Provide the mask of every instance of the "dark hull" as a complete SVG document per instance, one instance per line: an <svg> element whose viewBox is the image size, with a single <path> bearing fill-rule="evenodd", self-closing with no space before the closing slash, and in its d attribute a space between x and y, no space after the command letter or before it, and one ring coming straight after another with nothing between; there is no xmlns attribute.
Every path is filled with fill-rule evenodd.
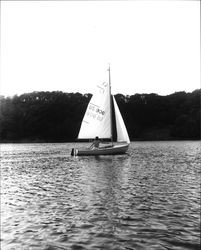
<svg viewBox="0 0 201 250"><path fill-rule="evenodd" d="M80 156L101 155L112 155L125 154L128 149L129 144L119 144L121 145L116 145L108 147L104 147L96 149L87 149L89 148L79 149L73 148L71 154L73 156Z"/></svg>

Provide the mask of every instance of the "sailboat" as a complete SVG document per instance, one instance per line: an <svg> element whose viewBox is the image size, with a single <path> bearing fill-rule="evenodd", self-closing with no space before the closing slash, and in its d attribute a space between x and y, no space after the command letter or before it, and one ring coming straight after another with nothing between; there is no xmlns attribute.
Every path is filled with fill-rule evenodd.
<svg viewBox="0 0 201 250"><path fill-rule="evenodd" d="M89 103L81 124L78 139L93 139L98 136L101 140L108 139L110 140L110 145L100 147L91 149L86 147L87 148L73 148L71 152L71 156L92 155L105 155L124 154L128 149L130 141L124 122L117 104L115 98L111 93L111 89L110 66L108 70L109 74L109 80L98 85L97 85L94 93ZM114 136L114 126L116 129L116 136ZM115 119L112 117L115 116Z"/></svg>

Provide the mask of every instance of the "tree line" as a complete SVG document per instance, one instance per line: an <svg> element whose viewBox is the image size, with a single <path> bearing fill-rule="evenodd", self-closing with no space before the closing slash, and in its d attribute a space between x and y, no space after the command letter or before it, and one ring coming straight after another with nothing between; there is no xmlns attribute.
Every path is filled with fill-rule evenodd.
<svg viewBox="0 0 201 250"><path fill-rule="evenodd" d="M62 142L75 141L78 135L81 123L83 117L92 94L69 93L65 93L58 91L54 92L35 92L23 94L18 96L8 97L0 96L0 134L1 142ZM155 94L136 94L127 96L120 94L115 95L116 100L124 120L131 140L165 140L200 139L200 96L201 90L199 89L191 93L181 92L177 92L166 96L162 96Z"/></svg>

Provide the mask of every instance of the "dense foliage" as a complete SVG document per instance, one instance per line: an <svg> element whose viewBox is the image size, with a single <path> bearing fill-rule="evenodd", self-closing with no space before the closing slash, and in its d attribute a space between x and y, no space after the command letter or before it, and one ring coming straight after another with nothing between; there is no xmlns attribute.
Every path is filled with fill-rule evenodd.
<svg viewBox="0 0 201 250"><path fill-rule="evenodd" d="M77 137L82 119L92 94L69 93L57 92L32 92L34 93L24 94L19 96L9 97L0 96L0 119L1 123L0 130L1 142L12 141L74 141ZM125 96L120 93L115 96L129 133L130 139L147 140L187 139L200 139L200 96L201 90L195 90L193 93L179 92L166 96L160 96L156 94L137 94L129 96Z"/></svg>

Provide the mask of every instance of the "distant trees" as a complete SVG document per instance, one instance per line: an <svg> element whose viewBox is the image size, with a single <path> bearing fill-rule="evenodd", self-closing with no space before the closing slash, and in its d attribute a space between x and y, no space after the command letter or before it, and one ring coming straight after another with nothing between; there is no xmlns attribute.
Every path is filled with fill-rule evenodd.
<svg viewBox="0 0 201 250"><path fill-rule="evenodd" d="M35 92L7 98L0 96L0 136L2 142L11 141L74 141L77 137L82 119L92 94L69 93L57 92ZM148 140L188 139L200 139L200 96L201 90L196 90L191 93L179 92L166 96L160 96L156 94L137 94L129 96L125 96L120 93L115 96L119 107L123 117L131 139Z"/></svg>
<svg viewBox="0 0 201 250"><path fill-rule="evenodd" d="M1 97L1 105L0 116L1 122L0 135L2 140L9 140L13 141L17 140L38 141L64 141L75 140L83 114L90 98L90 95L82 95L78 93L74 94L70 93L68 94L60 92L32 92L34 93L25 94L11 98L7 98Z"/></svg>

